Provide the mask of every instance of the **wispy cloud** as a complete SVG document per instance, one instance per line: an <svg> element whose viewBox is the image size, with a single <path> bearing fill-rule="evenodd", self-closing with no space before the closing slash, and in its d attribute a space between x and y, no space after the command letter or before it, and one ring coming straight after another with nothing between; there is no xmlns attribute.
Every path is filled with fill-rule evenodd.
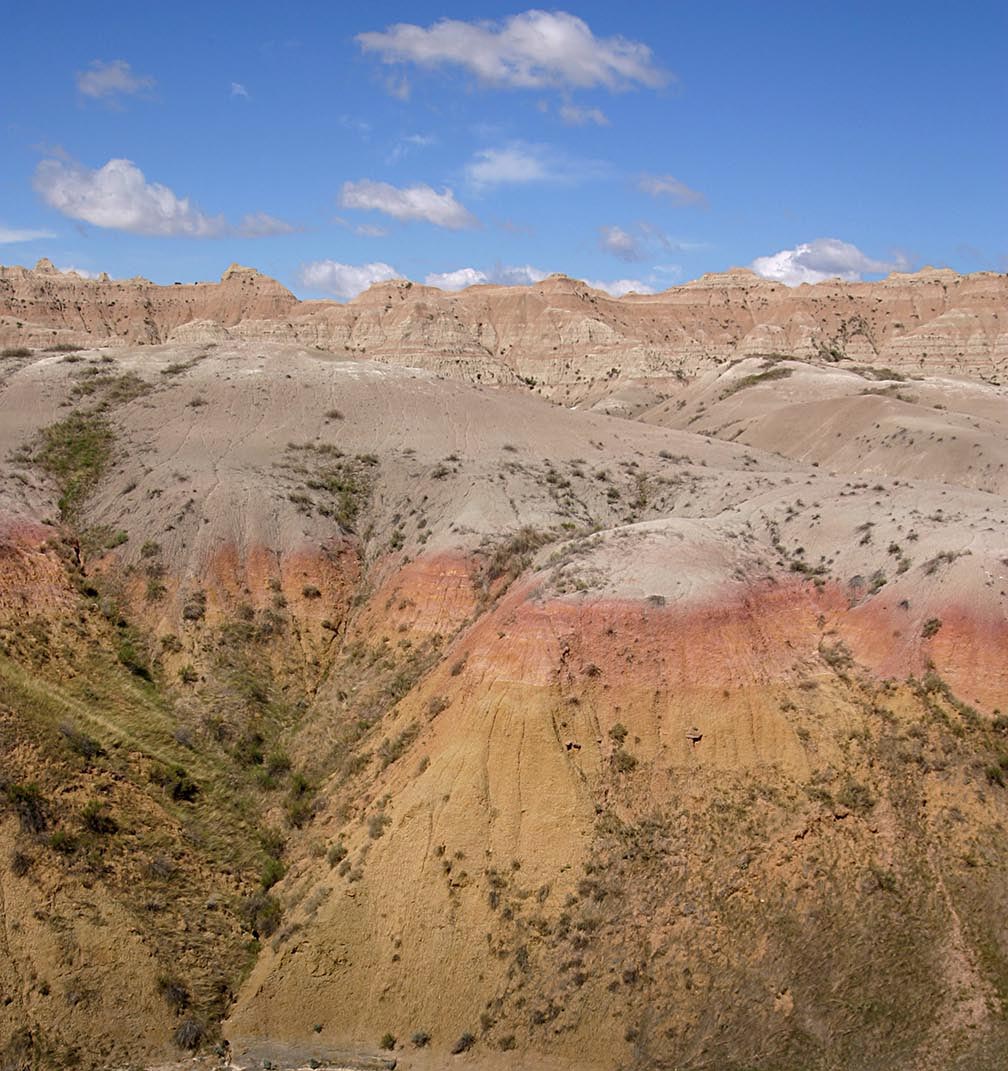
<svg viewBox="0 0 1008 1071"><path fill-rule="evenodd" d="M424 221L443 228L457 230L476 226L479 221L455 197L452 189L446 188L439 192L424 183L401 189L386 183L366 179L355 182L344 182L339 199L343 208L377 211L402 221Z"/></svg>
<svg viewBox="0 0 1008 1071"><path fill-rule="evenodd" d="M372 123L358 117L344 114L339 117L337 121L342 127L358 135L362 140L366 141L370 140L373 129Z"/></svg>
<svg viewBox="0 0 1008 1071"><path fill-rule="evenodd" d="M466 70L487 85L508 88L585 88L602 85L611 91L636 86L655 88L664 85L670 77L656 65L649 46L618 36L597 38L585 21L570 13L530 10L499 22L443 19L426 28L415 24L401 23L390 26L383 32L361 33L355 38L364 51L377 54L385 63L412 64L425 68L456 67Z"/></svg>
<svg viewBox="0 0 1008 1071"><path fill-rule="evenodd" d="M301 229L294 225L263 212L249 213L243 217L236 230L237 234L243 237L255 238L291 234Z"/></svg>
<svg viewBox="0 0 1008 1071"><path fill-rule="evenodd" d="M249 93L246 87L242 84L238 82L231 82L230 91L230 96L233 98L242 98L249 99Z"/></svg>
<svg viewBox="0 0 1008 1071"><path fill-rule="evenodd" d="M143 173L133 162L125 159L112 159L99 169L93 170L67 159L47 159L39 163L34 176L34 187L45 202L67 217L100 227L144 235L198 238L214 238L229 234L250 237L293 232L296 228L265 213L248 214L237 227L232 227L222 215L208 216L187 197L180 197L164 184L148 182Z"/></svg>
<svg viewBox="0 0 1008 1071"><path fill-rule="evenodd" d="M301 266L298 275L299 282L309 290L334 296L348 301L375 283L403 277L393 266L380 262L358 265L351 265L326 259L307 263Z"/></svg>
<svg viewBox="0 0 1008 1071"><path fill-rule="evenodd" d="M487 271L465 267L442 273L430 273L425 278L425 284L445 290L460 290L472 285L491 284L514 286L530 285L545 279L548 273L530 265L516 266L498 265Z"/></svg>
<svg viewBox="0 0 1008 1071"><path fill-rule="evenodd" d="M387 163L394 164L399 162L416 151L427 148L437 143L437 139L430 135L411 134L400 138L396 141L386 158Z"/></svg>
<svg viewBox="0 0 1008 1071"><path fill-rule="evenodd" d="M372 224L360 224L353 227L354 233L360 236L365 237L377 238L386 237L389 233L387 228Z"/></svg>
<svg viewBox="0 0 1008 1071"><path fill-rule="evenodd" d="M108 61L94 60L86 71L76 73L76 82L78 90L83 96L95 99L113 100L121 97L139 94L153 88L155 81L152 77L135 74L127 61L120 59Z"/></svg>
<svg viewBox="0 0 1008 1071"><path fill-rule="evenodd" d="M701 192L694 190L673 176L667 175L643 175L639 180L638 184L640 189L649 194L656 197L667 197L677 204L683 206L691 206L706 207L708 203L706 195Z"/></svg>
<svg viewBox="0 0 1008 1071"><path fill-rule="evenodd" d="M45 230L17 228L11 228L0 224L0 244L10 244L24 242L29 242L42 239L50 239L55 237L55 233Z"/></svg>
<svg viewBox="0 0 1008 1071"><path fill-rule="evenodd" d="M756 258L750 266L753 272L793 287L805 283L815 283L833 278L839 278L845 281L859 281L864 273L877 274L906 269L908 265L905 257L898 255L888 262L869 257L854 245L835 238L821 238L767 256Z"/></svg>
<svg viewBox="0 0 1008 1071"><path fill-rule="evenodd" d="M575 126L584 126L590 124L601 126L609 126L609 118L598 108L580 106L568 103L561 106L558 113L564 123Z"/></svg>
<svg viewBox="0 0 1008 1071"><path fill-rule="evenodd" d="M652 260L661 252L672 253L689 252L707 248L708 244L703 242L683 241L671 237L660 228L646 221L635 223L632 232L615 225L600 227L598 231L598 244L600 249L629 263Z"/></svg>
<svg viewBox="0 0 1008 1071"><path fill-rule="evenodd" d="M648 259L648 254L637 238L617 226L604 226L599 228L599 247L606 252L628 262L642 261Z"/></svg>

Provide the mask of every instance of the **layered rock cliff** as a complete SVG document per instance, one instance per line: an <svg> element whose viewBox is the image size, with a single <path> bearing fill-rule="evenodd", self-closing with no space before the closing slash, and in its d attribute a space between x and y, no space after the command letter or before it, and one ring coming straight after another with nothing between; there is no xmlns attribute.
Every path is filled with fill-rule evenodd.
<svg viewBox="0 0 1008 1071"><path fill-rule="evenodd" d="M593 385L616 379L671 381L746 355L778 354L828 360L850 359L907 370L999 376L1008 368L1008 326L1004 322L1008 277L987 272L962 277L951 271L926 269L914 275L894 274L877 283L828 282L791 288L742 270L708 276L658 294L617 299L562 275L527 287L475 286L454 294L403 281L375 285L350 303L300 302L276 282L252 270L231 266L219 282L160 287L143 280L91 280L56 272L45 262L33 270L0 268L0 343L33 345L228 341L232 339L288 341L388 362L421 367L473 381L532 381L551 396L577 400L591 393Z"/></svg>

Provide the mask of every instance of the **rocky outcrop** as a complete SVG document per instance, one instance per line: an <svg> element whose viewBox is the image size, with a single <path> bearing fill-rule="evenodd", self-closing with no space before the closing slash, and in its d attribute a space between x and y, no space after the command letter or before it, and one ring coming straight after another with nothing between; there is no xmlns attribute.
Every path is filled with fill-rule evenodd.
<svg viewBox="0 0 1008 1071"><path fill-rule="evenodd" d="M139 276L130 280L86 279L74 273L59 273L48 260L42 260L31 270L18 267L0 268L0 342L41 347L62 344L96 345L161 341L176 328L196 320L210 320L227 328L248 319L281 318L298 305L297 299L278 283L252 269L232 265L217 283L200 283L159 286Z"/></svg>
<svg viewBox="0 0 1008 1071"><path fill-rule="evenodd" d="M579 398L589 392L589 384L608 379L675 379L742 356L773 353L837 361L844 359L914 370L992 376L1008 368L1008 328L999 316L1008 302L1008 277L987 272L964 276L945 270L925 269L913 275L895 273L880 282L852 283L833 281L791 288L742 270L708 276L658 294L614 298L572 278L556 274L530 287L476 286L454 294L400 280L376 285L351 302L299 301L278 283L253 270L232 265L218 282L157 286L145 280L90 280L56 272L47 261L33 269L0 268L0 341L7 345L221 342L228 339L287 341L398 364L418 366L471 381L533 382L552 396Z"/></svg>

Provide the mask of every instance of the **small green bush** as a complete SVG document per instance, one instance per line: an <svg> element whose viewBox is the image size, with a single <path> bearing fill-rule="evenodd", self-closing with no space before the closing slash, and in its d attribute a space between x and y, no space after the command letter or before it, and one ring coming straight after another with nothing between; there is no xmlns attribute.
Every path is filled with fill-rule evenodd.
<svg viewBox="0 0 1008 1071"><path fill-rule="evenodd" d="M68 722L62 722L58 729L65 739L70 750L84 759L90 760L104 755L104 750L98 741L78 729Z"/></svg>
<svg viewBox="0 0 1008 1071"><path fill-rule="evenodd" d="M50 835L48 843L50 848L61 854L70 855L76 852L78 845L77 838L72 834L64 830L57 830Z"/></svg>
<svg viewBox="0 0 1008 1071"><path fill-rule="evenodd" d="M98 800L92 800L84 807L81 817L82 824L85 831L98 835L108 836L118 832L118 825L114 818L106 813L106 805Z"/></svg>
<svg viewBox="0 0 1008 1071"><path fill-rule="evenodd" d="M192 802L198 793L200 787L191 779L183 766L177 764L172 766L156 766L151 774L151 779L162 787L174 801Z"/></svg>
<svg viewBox="0 0 1008 1071"><path fill-rule="evenodd" d="M206 593L200 590L191 593L186 599L183 605L182 614L183 619L187 621L199 621L203 619L205 615L207 599Z"/></svg>
<svg viewBox="0 0 1008 1071"><path fill-rule="evenodd" d="M274 749L266 756L265 763L266 770L271 776L276 777L288 772L291 768L292 763L288 754L280 749Z"/></svg>
<svg viewBox="0 0 1008 1071"><path fill-rule="evenodd" d="M173 1040L179 1048L189 1051L194 1051L200 1046L205 1033L203 1025L197 1020L192 1018L187 1018L180 1023L173 1034Z"/></svg>
<svg viewBox="0 0 1008 1071"><path fill-rule="evenodd" d="M22 831L33 834L40 834L48 828L48 807L36 783L9 783L5 789L5 795L19 817Z"/></svg>
<svg viewBox="0 0 1008 1071"><path fill-rule="evenodd" d="M373 839L379 839L384 833L386 826L391 823L391 818L383 812L378 812L368 817L367 824L369 836Z"/></svg>
<svg viewBox="0 0 1008 1071"><path fill-rule="evenodd" d="M622 748L617 748L613 754L613 764L618 773L624 774L632 772L635 768L637 764L637 759L631 754Z"/></svg>
<svg viewBox="0 0 1008 1071"><path fill-rule="evenodd" d="M31 856L19 850L15 850L11 855L10 860L10 867L13 874L19 877L25 876L30 870L33 860Z"/></svg>
<svg viewBox="0 0 1008 1071"><path fill-rule="evenodd" d="M240 905L240 916L246 927L255 935L266 937L271 936L279 927L282 915L282 909L280 903L275 896L262 890L243 900Z"/></svg>
<svg viewBox="0 0 1008 1071"><path fill-rule="evenodd" d="M282 862L276 858L269 858L264 865L261 872L260 883L263 890L267 891L274 886L277 882L281 880L285 873L285 868Z"/></svg>
<svg viewBox="0 0 1008 1071"><path fill-rule="evenodd" d="M152 681L151 671L144 658L137 650L131 641L123 640L118 647L117 656L121 664L133 674L147 681Z"/></svg>
<svg viewBox="0 0 1008 1071"><path fill-rule="evenodd" d="M836 796L837 802L853 812L863 814L869 812L875 805L876 801L867 786L853 778L848 778Z"/></svg>
<svg viewBox="0 0 1008 1071"><path fill-rule="evenodd" d="M165 975L158 978L157 985L160 994L172 1009L178 1014L190 1007L191 999L189 990L183 981L174 976Z"/></svg>
<svg viewBox="0 0 1008 1071"><path fill-rule="evenodd" d="M476 1038L471 1032L465 1032L456 1041L451 1050L451 1054L456 1055L466 1052L475 1044Z"/></svg>

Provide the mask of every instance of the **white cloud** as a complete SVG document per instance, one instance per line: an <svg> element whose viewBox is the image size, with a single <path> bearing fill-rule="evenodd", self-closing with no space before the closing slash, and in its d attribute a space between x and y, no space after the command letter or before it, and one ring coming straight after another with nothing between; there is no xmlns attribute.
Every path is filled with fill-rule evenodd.
<svg viewBox="0 0 1008 1071"><path fill-rule="evenodd" d="M609 126L609 118L599 109L568 104L564 104L559 110L560 118L569 125L582 126L590 123L600 126Z"/></svg>
<svg viewBox="0 0 1008 1071"><path fill-rule="evenodd" d="M845 281L859 281L864 273L880 274L896 270L906 270L906 259L899 255L891 261L881 261L869 257L855 246L834 238L822 238L767 256L756 258L750 266L753 272L793 287L805 283L815 283L832 278L839 278Z"/></svg>
<svg viewBox="0 0 1008 1071"><path fill-rule="evenodd" d="M470 267L466 267L443 273L430 273L425 278L426 285L452 291L464 289L469 286L489 283L490 279L484 272Z"/></svg>
<svg viewBox="0 0 1008 1071"><path fill-rule="evenodd" d="M515 141L503 146L479 150L465 167L466 181L478 192L497 186L539 183L565 183L570 184L607 177L611 172L611 165L599 160L570 157L548 145Z"/></svg>
<svg viewBox="0 0 1008 1071"><path fill-rule="evenodd" d="M327 259L303 264L298 276L302 285L311 290L329 294L342 299L351 299L375 283L402 278L401 274L393 266L380 262L358 265L344 264Z"/></svg>
<svg viewBox="0 0 1008 1071"><path fill-rule="evenodd" d="M294 225L263 212L249 213L243 217L237 229L239 236L253 238L289 234L299 230Z"/></svg>
<svg viewBox="0 0 1008 1071"><path fill-rule="evenodd" d="M340 197L340 204L346 208L378 211L400 220L422 220L441 227L455 230L476 226L478 222L472 214L456 200L452 191L446 187L440 194L428 185L421 184L404 188L397 188L387 183L370 180L362 180L357 182L344 182Z"/></svg>
<svg viewBox="0 0 1008 1071"><path fill-rule="evenodd" d="M645 175L641 177L638 184L640 189L654 196L667 196L676 203L683 206L693 205L706 207L708 198L702 193L692 189L672 175Z"/></svg>
<svg viewBox="0 0 1008 1071"><path fill-rule="evenodd" d="M587 23L570 13L532 10L508 18L502 23L443 19L426 28L405 22L391 26L384 32L360 33L356 39L364 51L377 53L385 63L413 63L423 67L460 66L488 84L507 88L575 87L584 88L601 85L615 90L637 85L659 87L669 79L654 63L651 51L646 45L620 37L596 38Z"/></svg>
<svg viewBox="0 0 1008 1071"><path fill-rule="evenodd" d="M100 60L93 61L89 69L76 75L77 88L82 95L96 99L108 99L120 96L137 94L153 87L155 83L153 77L134 75L129 63L120 59L105 62Z"/></svg>
<svg viewBox="0 0 1008 1071"><path fill-rule="evenodd" d="M175 236L195 238L210 238L232 235L251 238L291 233L299 228L264 212L246 214L236 228L232 227L223 215L207 216L186 197L179 197L165 185L147 182L143 173L131 160L111 159L100 169L92 170L70 160L48 159L39 163L34 176L34 187L45 202L66 216L96 226L150 236Z"/></svg>
<svg viewBox="0 0 1008 1071"><path fill-rule="evenodd" d="M502 267L495 268L491 281L506 285L530 285L546 278L548 273L529 265Z"/></svg>
<svg viewBox="0 0 1008 1071"><path fill-rule="evenodd" d="M633 262L647 259L648 255L637 238L617 226L604 226L599 228L599 245L602 250L628 262Z"/></svg>
<svg viewBox="0 0 1008 1071"><path fill-rule="evenodd" d="M632 292L643 294L651 294L655 291L644 282L634 279L618 279L610 281L600 281L584 280L587 285L595 289L602 290L617 298Z"/></svg>
<svg viewBox="0 0 1008 1071"><path fill-rule="evenodd" d="M552 179L552 175L537 152L517 145L501 149L489 149L478 151L466 168L466 177L474 186L483 187L507 184L521 184Z"/></svg>
<svg viewBox="0 0 1008 1071"><path fill-rule="evenodd" d="M230 93L231 97L239 97L249 99L249 94L247 89L243 84L236 82L231 82Z"/></svg>
<svg viewBox="0 0 1008 1071"><path fill-rule="evenodd" d="M430 273L425 278L425 284L445 290L460 290L472 285L489 284L512 286L527 286L542 281L549 274L530 265L510 266L498 265L488 271L466 267L442 273ZM607 292L616 298L631 292L646 294L654 293L653 288L643 281L636 279L618 279L610 281L599 281L585 280L587 286Z"/></svg>
<svg viewBox="0 0 1008 1071"><path fill-rule="evenodd" d="M95 280L99 278L103 273L98 272L73 266L57 267L58 271L63 274L74 274L79 276L84 279Z"/></svg>
<svg viewBox="0 0 1008 1071"><path fill-rule="evenodd" d="M498 285L519 286L530 285L546 278L547 273L530 265L516 266L498 265L488 272L468 267L460 268L450 272L428 274L425 278L425 284L447 290L459 290L472 285L493 283Z"/></svg>
<svg viewBox="0 0 1008 1071"><path fill-rule="evenodd" d="M156 183L148 183L139 168L129 160L113 159L96 171L71 162L49 158L39 164L34 177L34 188L49 205L69 217L101 227L117 229L145 235L203 237L215 237L225 232L226 224L223 216L209 217L200 211L186 198L179 198L169 187Z"/></svg>
<svg viewBox="0 0 1008 1071"><path fill-rule="evenodd" d="M55 237L54 233L46 230L39 230L12 228L0 224L0 244L4 244L35 241L41 239L47 239Z"/></svg>

